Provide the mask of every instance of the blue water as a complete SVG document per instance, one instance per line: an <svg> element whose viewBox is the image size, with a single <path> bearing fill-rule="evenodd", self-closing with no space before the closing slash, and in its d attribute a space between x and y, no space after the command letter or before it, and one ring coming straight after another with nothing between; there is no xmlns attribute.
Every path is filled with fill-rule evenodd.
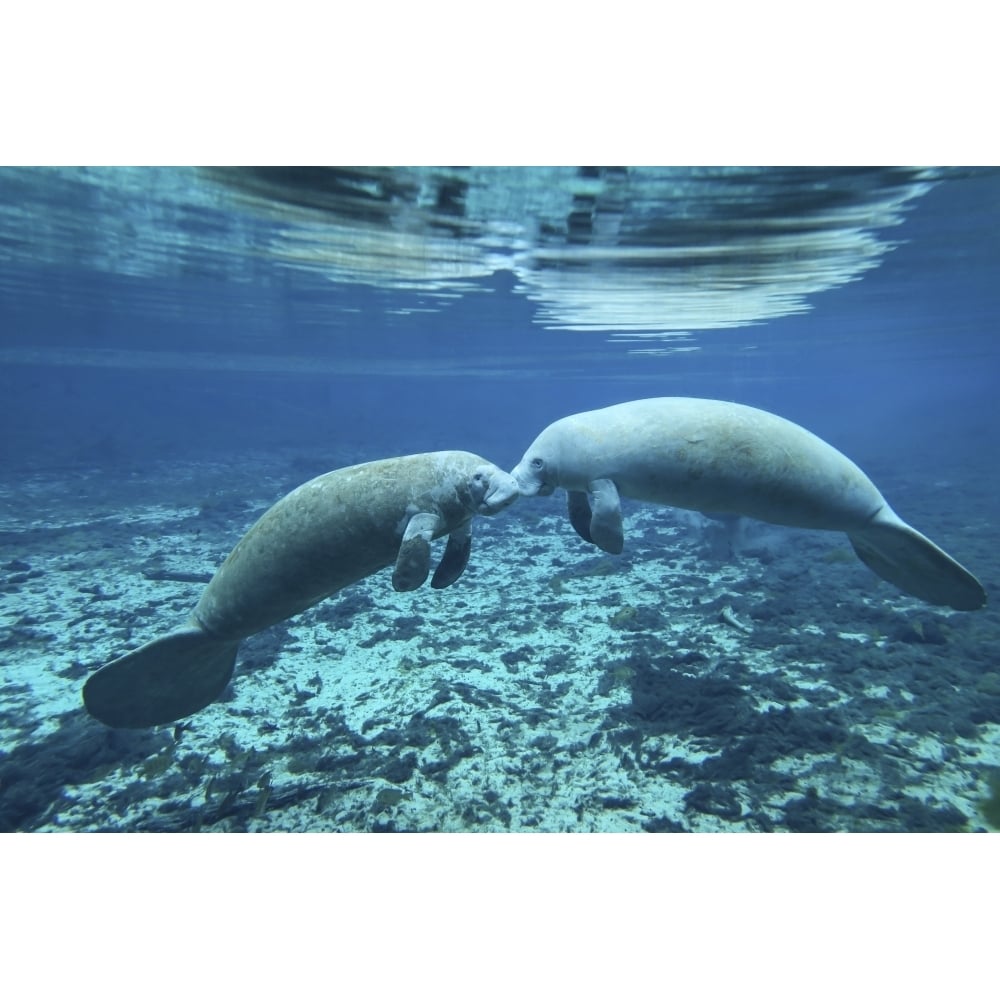
<svg viewBox="0 0 1000 1000"><path fill-rule="evenodd" d="M1000 773L997 454L1000 175L994 169L595 169L216 171L170 169L0 169L0 381L4 701L0 809L5 829L647 829L988 829L993 776ZM631 504L633 547L612 570L570 532L561 498L522 499L509 511L478 525L469 575L432 605L395 605L379 673L357 660L358 630L326 660L310 646L325 606L307 612L292 640L276 626L259 673L238 666L233 697L194 716L188 729L114 733L87 717L78 698L83 679L105 661L179 624L201 585L142 579L138 559L174 558L170 572L208 575L239 537L281 493L330 468L395 455L464 448L510 470L539 431L557 417L630 399L666 395L715 397L768 409L809 428L858 462L902 515L980 577L993 602L980 612L952 613L908 599L841 555L843 536L785 533L765 559L718 549L707 528ZM691 594L648 593L651 568L688 553L706 588L723 580L737 613L758 624L750 638L712 639L718 609L672 644L671 624L692 610ZM391 590L384 575L328 602L351 628L375 630ZM625 636L610 646L566 623L588 606ZM351 697L379 701L368 717L342 711L337 673L365 675ZM637 708L651 683L688 708L650 720ZM827 694L814 702L777 681L802 667ZM767 711L786 712L781 747L761 752ZM306 661L317 685L279 684L282 665ZM251 675L263 685L252 709L238 700ZM183 510L193 511L157 554L157 539ZM696 762L699 745L710 760L749 760L743 770ZM405 672L422 672L416 686L393 688ZM712 723L711 700L732 710Z"/></svg>

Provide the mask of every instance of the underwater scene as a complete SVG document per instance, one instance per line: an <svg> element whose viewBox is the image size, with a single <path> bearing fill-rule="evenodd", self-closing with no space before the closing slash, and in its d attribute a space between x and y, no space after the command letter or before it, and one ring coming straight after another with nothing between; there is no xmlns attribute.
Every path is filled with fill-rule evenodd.
<svg viewBox="0 0 1000 1000"><path fill-rule="evenodd" d="M1000 309L1000 171L985 168L821 167L9 168L0 168L0 824L5 832L985 832L1000 828L1000 429L1000 358L994 328Z"/></svg>

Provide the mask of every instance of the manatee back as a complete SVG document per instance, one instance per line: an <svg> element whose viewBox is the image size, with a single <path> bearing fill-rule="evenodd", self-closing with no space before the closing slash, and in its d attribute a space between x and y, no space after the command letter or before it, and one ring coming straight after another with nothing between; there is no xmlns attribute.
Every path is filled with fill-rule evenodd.
<svg viewBox="0 0 1000 1000"><path fill-rule="evenodd" d="M639 500L721 514L736 514L793 526L845 530L868 519L886 503L868 477L842 453L800 426L768 412L740 404L679 396L634 401L570 417L554 425L569 437L560 446L560 478L569 489L586 489L585 477L612 479L623 495Z"/></svg>

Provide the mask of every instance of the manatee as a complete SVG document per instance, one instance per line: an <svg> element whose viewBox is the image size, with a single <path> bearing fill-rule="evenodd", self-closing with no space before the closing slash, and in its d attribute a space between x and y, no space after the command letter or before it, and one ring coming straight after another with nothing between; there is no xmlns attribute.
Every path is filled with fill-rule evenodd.
<svg viewBox="0 0 1000 1000"><path fill-rule="evenodd" d="M567 490L570 521L580 537L610 553L621 553L624 544L620 497L700 511L711 516L738 515L787 526L846 532L857 556L877 574L906 593L930 603L960 610L976 610L986 604L986 592L976 577L926 537L902 520L860 468L835 448L791 421L746 405L709 399L665 397L637 400L563 417L542 430L513 471L522 496L549 495L557 486Z"/></svg>
<svg viewBox="0 0 1000 1000"><path fill-rule="evenodd" d="M332 471L304 483L268 509L237 544L210 581L184 626L102 666L84 684L83 699L89 713L111 727L140 728L173 722L200 710L218 698L232 676L240 640L305 610L347 586L393 565L392 585L398 592L418 589L430 573L431 541L447 534L446 548L430 582L433 588L445 588L461 577L470 556L472 517L497 513L518 498L516 482L509 474L477 455L461 451L441 451L379 460Z"/></svg>

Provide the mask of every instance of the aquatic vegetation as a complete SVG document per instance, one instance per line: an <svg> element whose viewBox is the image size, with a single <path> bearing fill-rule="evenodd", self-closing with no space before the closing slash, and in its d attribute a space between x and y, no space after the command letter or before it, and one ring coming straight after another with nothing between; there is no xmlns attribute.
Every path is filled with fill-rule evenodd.
<svg viewBox="0 0 1000 1000"><path fill-rule="evenodd" d="M695 811L716 816L725 820L737 820L741 818L743 810L734 787L728 783L720 782L705 782L695 785L684 797L685 811Z"/></svg>
<svg viewBox="0 0 1000 1000"><path fill-rule="evenodd" d="M548 582L549 587L557 594L562 594L565 582L592 577L601 577L615 575L623 572L623 563L607 557L601 557L584 561L570 569L551 578Z"/></svg>
<svg viewBox="0 0 1000 1000"><path fill-rule="evenodd" d="M975 687L978 693L990 697L996 697L1000 698L1000 672L990 672L982 675L975 681Z"/></svg>
<svg viewBox="0 0 1000 1000"><path fill-rule="evenodd" d="M922 619L912 618L902 623L893 636L894 639L907 643L917 644L944 645L948 642L946 634L935 618Z"/></svg>
<svg viewBox="0 0 1000 1000"><path fill-rule="evenodd" d="M988 781L990 792L988 797L980 801L979 806L982 816L993 829L1000 830L1000 769L990 775Z"/></svg>
<svg viewBox="0 0 1000 1000"><path fill-rule="evenodd" d="M838 564L856 564L858 558L853 551L845 547L840 546L830 549L821 557L824 563L835 565Z"/></svg>

